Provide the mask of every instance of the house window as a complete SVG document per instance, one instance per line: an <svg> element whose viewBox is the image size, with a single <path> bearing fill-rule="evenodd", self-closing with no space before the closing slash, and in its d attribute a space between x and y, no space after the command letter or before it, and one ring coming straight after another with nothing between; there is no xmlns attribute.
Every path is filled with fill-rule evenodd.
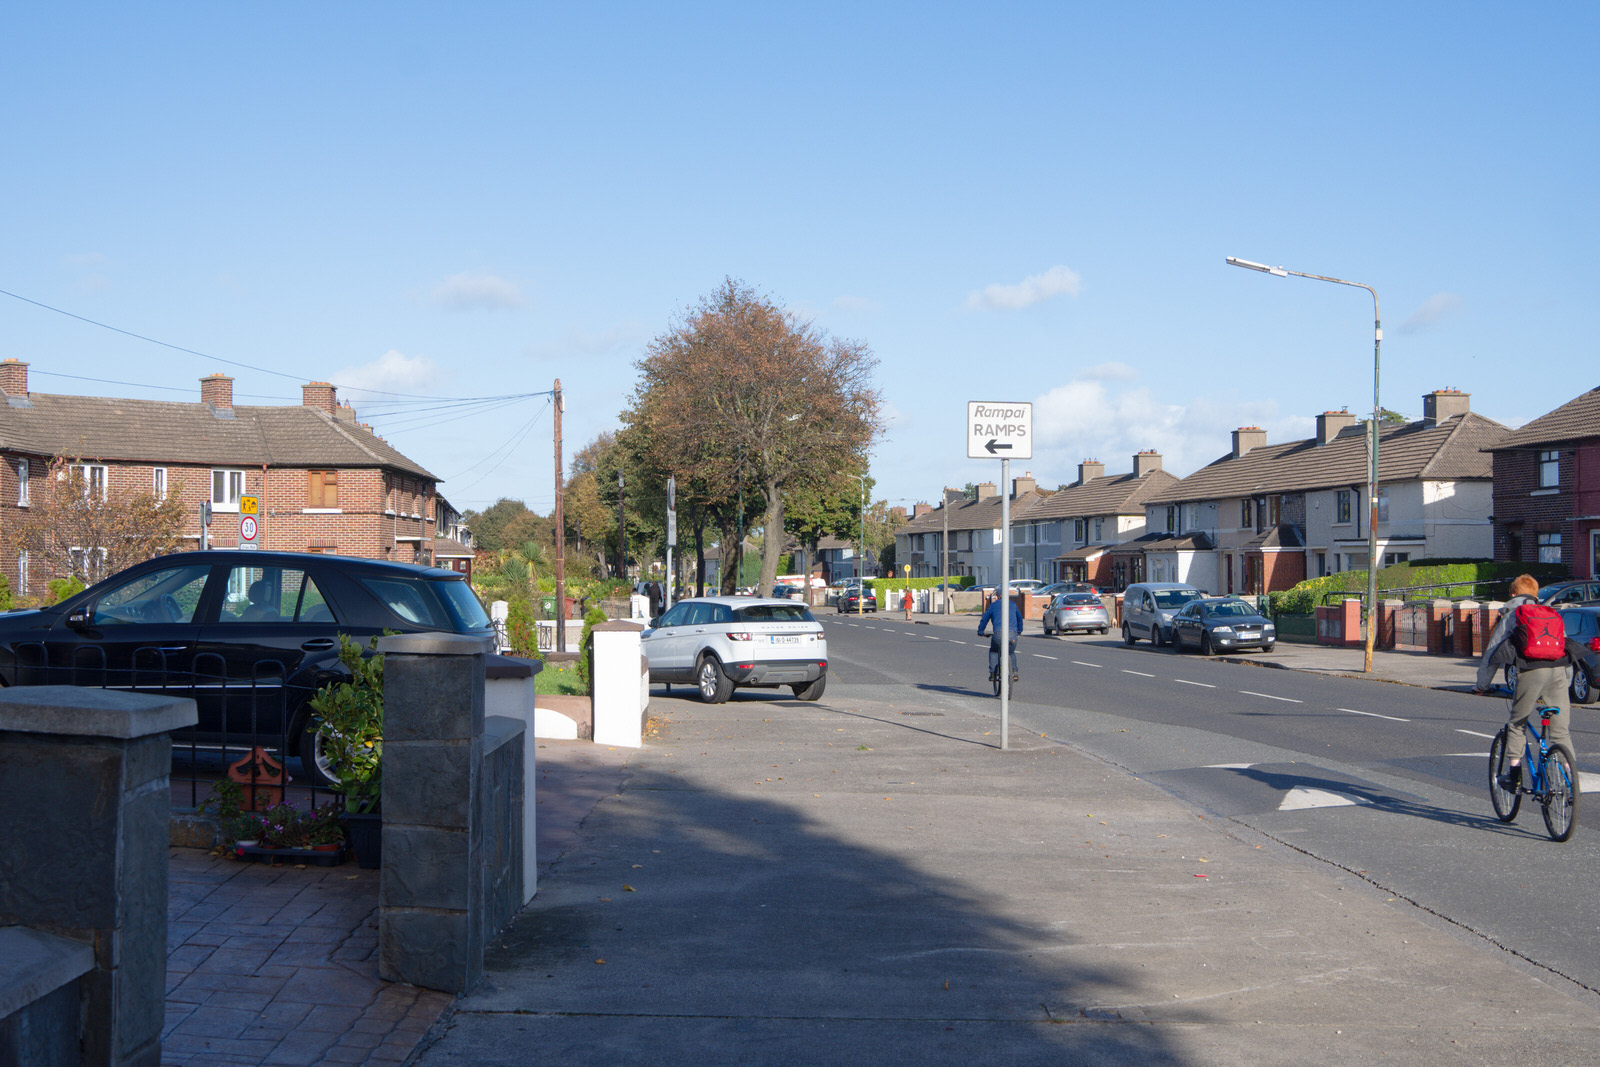
<svg viewBox="0 0 1600 1067"><path fill-rule="evenodd" d="M1081 544L1085 542L1087 531L1087 520L1079 518L1074 520L1074 541Z"/></svg>
<svg viewBox="0 0 1600 1067"><path fill-rule="evenodd" d="M1540 488L1556 488L1559 484L1559 453L1555 450L1547 450L1538 452L1538 483Z"/></svg>
<svg viewBox="0 0 1600 1067"><path fill-rule="evenodd" d="M25 550L18 553L18 593L25 595L29 592L29 578L28 569L29 561L28 552Z"/></svg>
<svg viewBox="0 0 1600 1067"><path fill-rule="evenodd" d="M1281 507L1282 498L1278 495L1267 498L1268 525L1275 526L1280 523Z"/></svg>
<svg viewBox="0 0 1600 1067"><path fill-rule="evenodd" d="M1248 529L1252 528L1254 523L1252 501L1250 498L1244 498L1241 502L1241 513L1240 524L1241 528Z"/></svg>
<svg viewBox="0 0 1600 1067"><path fill-rule="evenodd" d="M215 469L212 472L212 487L211 502L214 511L239 512L239 500L243 496L244 482L244 474L243 470Z"/></svg>
<svg viewBox="0 0 1600 1067"><path fill-rule="evenodd" d="M1184 522L1183 527L1184 531L1193 531L1198 529L1200 525L1199 516L1199 503L1191 503L1184 506Z"/></svg>
<svg viewBox="0 0 1600 1067"><path fill-rule="evenodd" d="M1098 517L1093 520L1093 526L1094 538L1097 543L1103 541L1103 519Z"/></svg>
<svg viewBox="0 0 1600 1067"><path fill-rule="evenodd" d="M1388 522L1389 518L1389 494L1387 488L1379 488L1377 495L1377 521L1382 522Z"/></svg>
<svg viewBox="0 0 1600 1067"><path fill-rule="evenodd" d="M1391 566L1409 561L1410 556L1410 552L1392 552L1384 554L1384 566Z"/></svg>
<svg viewBox="0 0 1600 1067"><path fill-rule="evenodd" d="M163 468L153 468L152 475L152 493L158 501L165 500L167 496L167 470Z"/></svg>
<svg viewBox="0 0 1600 1067"><path fill-rule="evenodd" d="M1174 532L1177 524L1177 508L1174 504L1166 507L1166 532Z"/></svg>
<svg viewBox="0 0 1600 1067"><path fill-rule="evenodd" d="M97 499L102 501L106 500L106 466L96 464L76 464L71 467L72 474L82 479L84 499Z"/></svg>
<svg viewBox="0 0 1600 1067"><path fill-rule="evenodd" d="M1350 490L1338 490L1336 494L1336 523L1345 524L1350 523L1352 506Z"/></svg>
<svg viewBox="0 0 1600 1067"><path fill-rule="evenodd" d="M307 508L334 509L339 507L338 492L338 471L308 471Z"/></svg>
<svg viewBox="0 0 1600 1067"><path fill-rule="evenodd" d="M18 483L17 505L24 507L29 506L29 461L25 458L18 458L16 467Z"/></svg>
<svg viewBox="0 0 1600 1067"><path fill-rule="evenodd" d="M93 584L105 576L106 549L102 548L90 548L72 547L68 549L71 574L80 578L87 585Z"/></svg>
<svg viewBox="0 0 1600 1067"><path fill-rule="evenodd" d="M1317 576L1322 577L1327 575L1327 554L1323 552L1316 553L1317 567Z"/></svg>
<svg viewBox="0 0 1600 1067"><path fill-rule="evenodd" d="M1538 534L1538 562L1558 564L1562 563L1562 536L1560 532Z"/></svg>

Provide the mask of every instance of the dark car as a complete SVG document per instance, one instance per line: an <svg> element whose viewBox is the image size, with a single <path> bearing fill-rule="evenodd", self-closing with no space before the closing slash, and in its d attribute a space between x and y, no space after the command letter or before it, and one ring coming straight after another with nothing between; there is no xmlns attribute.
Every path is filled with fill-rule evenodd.
<svg viewBox="0 0 1600 1067"><path fill-rule="evenodd" d="M1206 597L1188 602L1173 616L1171 633L1174 648L1180 652L1187 646L1194 646L1204 655L1244 648L1258 648L1264 651L1272 651L1276 638L1275 625L1247 602L1233 597Z"/></svg>
<svg viewBox="0 0 1600 1067"><path fill-rule="evenodd" d="M837 611L841 613L848 612L876 612L878 607L876 596L871 588L866 588L864 592L858 587L851 586L844 589L838 596L836 601Z"/></svg>
<svg viewBox="0 0 1600 1067"><path fill-rule="evenodd" d="M1564 607L1560 611L1566 638L1580 642L1589 652L1600 653L1600 607ZM1585 670L1580 667L1573 670L1569 693L1571 701L1576 704L1590 704L1596 700L1597 694ZM1518 667L1513 664L1505 667L1505 677L1508 688L1515 693Z"/></svg>
<svg viewBox="0 0 1600 1067"><path fill-rule="evenodd" d="M315 733L306 701L323 685L346 676L338 656L341 633L365 646L371 637L386 632L442 631L491 636L493 625L461 573L422 566L327 555L250 551L203 551L161 556L125 570L54 606L0 615L0 685L68 684L193 697L198 708L198 725L178 738L210 743L225 738L280 737L311 779L326 783L324 769L315 766Z"/></svg>

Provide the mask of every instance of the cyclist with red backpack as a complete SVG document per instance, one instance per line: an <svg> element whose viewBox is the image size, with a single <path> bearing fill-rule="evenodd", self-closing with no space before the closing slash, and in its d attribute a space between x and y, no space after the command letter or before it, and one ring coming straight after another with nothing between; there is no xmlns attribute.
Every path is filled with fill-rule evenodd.
<svg viewBox="0 0 1600 1067"><path fill-rule="evenodd" d="M1584 669L1570 656L1561 616L1555 609L1537 602L1538 582L1531 575L1522 574L1511 581L1511 595L1488 641L1478 668L1475 692L1488 692L1495 671L1501 666L1515 662L1518 670L1509 723L1513 739L1537 708L1557 708L1559 713L1551 717L1548 742L1565 744L1571 752L1569 691L1572 669ZM1509 778L1520 777L1519 761L1514 760Z"/></svg>

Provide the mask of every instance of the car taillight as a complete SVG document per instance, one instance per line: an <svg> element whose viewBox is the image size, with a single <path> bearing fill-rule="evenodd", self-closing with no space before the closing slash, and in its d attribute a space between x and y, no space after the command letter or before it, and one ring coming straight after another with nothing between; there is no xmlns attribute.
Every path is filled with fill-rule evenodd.
<svg viewBox="0 0 1600 1067"><path fill-rule="evenodd" d="M748 632L729 632L725 635L729 641L742 641L747 642L752 640L752 634Z"/></svg>
<svg viewBox="0 0 1600 1067"><path fill-rule="evenodd" d="M1590 650L1596 652L1600 652L1600 637L1595 637L1590 640L1589 645Z"/></svg>

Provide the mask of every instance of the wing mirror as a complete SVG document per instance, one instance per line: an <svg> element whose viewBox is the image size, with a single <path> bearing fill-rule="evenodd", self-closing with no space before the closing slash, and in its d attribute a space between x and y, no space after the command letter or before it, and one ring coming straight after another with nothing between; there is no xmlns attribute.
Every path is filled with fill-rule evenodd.
<svg viewBox="0 0 1600 1067"><path fill-rule="evenodd" d="M86 607L79 607L70 612L65 622L70 629L81 631L89 628L92 618L90 610Z"/></svg>

